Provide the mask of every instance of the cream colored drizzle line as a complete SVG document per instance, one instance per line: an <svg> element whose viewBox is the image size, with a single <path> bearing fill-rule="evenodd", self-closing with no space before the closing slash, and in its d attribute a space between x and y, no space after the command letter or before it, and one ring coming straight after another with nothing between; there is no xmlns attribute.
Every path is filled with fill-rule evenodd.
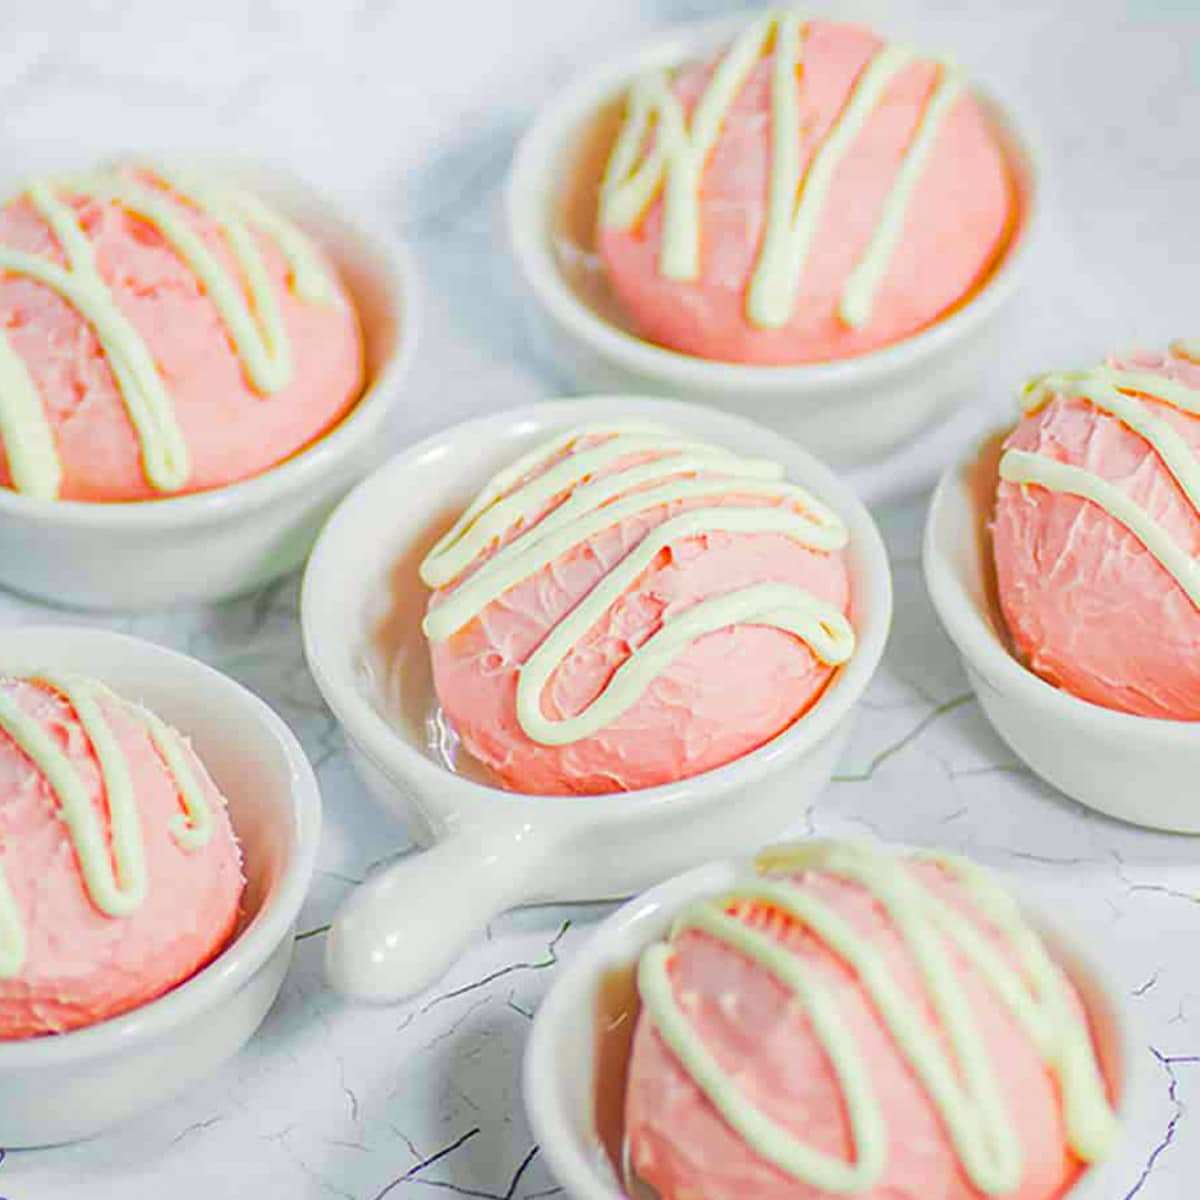
<svg viewBox="0 0 1200 1200"><path fill-rule="evenodd" d="M557 721L543 716L541 701L546 684L577 643L650 566L659 553L680 538L713 532L778 533L813 549L832 551L845 545L848 533L838 517L802 488L782 481L782 468L771 462L740 458L724 450L681 438L654 424L633 422L577 428L543 445L494 477L421 565L421 579L433 589L453 584L508 530L533 518L557 495L570 494L557 509L501 549L462 582L425 618L424 631L433 642L448 639L502 594L601 531L666 503L732 496L762 497L779 503L754 507L719 505L691 509L658 525L550 631L519 671L516 714L526 735L542 744L559 745L581 740L612 723L637 702L648 685L692 642L710 632L742 623L788 631L804 641L821 661L834 666L847 661L854 649L854 631L840 610L797 587L781 584L757 584L703 600L679 615L666 617L660 628L617 669L603 691L577 716ZM594 477L621 459L652 454L652 460ZM555 462L578 443L603 438Z"/></svg>
<svg viewBox="0 0 1200 1200"><path fill-rule="evenodd" d="M0 688L0 727L42 773L58 801L60 813L78 858L85 887L96 909L111 917L127 917L145 901L147 880L139 814L127 760L101 710L100 703L121 704L102 684L77 677L42 675L38 679L69 703L89 740L99 766L109 820L110 854L101 822L87 786L52 736L5 691ZM182 812L172 819L171 835L184 851L193 851L208 843L212 832L212 813L178 734L154 715L139 709L150 737L178 789ZM26 931L4 876L0 855L0 979L18 974L26 954Z"/></svg>
<svg viewBox="0 0 1200 1200"><path fill-rule="evenodd" d="M676 1057L728 1123L757 1153L790 1175L822 1191L838 1194L862 1193L880 1184L888 1164L888 1128L868 1067L831 993L772 937L754 930L727 912L729 905L763 903L793 918L850 968L937 1110L965 1173L984 1195L1005 1194L1020 1188L1024 1169L1020 1138L951 952L970 963L1021 1026L1060 1085L1068 1144L1085 1163L1104 1157L1112 1145L1117 1126L1086 1022L1073 1006L1062 975L1010 897L981 870L958 857L927 855L960 880L986 924L1002 937L1012 958L1000 951L978 923L936 897L902 861L861 846L815 843L766 852L757 863L757 873L722 896L692 904L674 923L672 939L687 930L702 930L763 967L793 993L827 1056L842 1092L855 1150L850 1160L816 1151L770 1119L744 1097L735 1078L722 1068L697 1034L670 981L671 944L657 944L645 951L639 966L639 988L646 1013ZM893 976L886 957L825 902L787 877L808 869L848 881L868 891L884 909L916 965L928 1005L913 1000ZM935 1013L938 1030L924 1012Z"/></svg>
<svg viewBox="0 0 1200 1200"><path fill-rule="evenodd" d="M1117 418L1146 441L1166 467L1195 511L1200 515L1200 463L1187 441L1140 397L1146 396L1193 416L1200 416L1200 390L1153 373L1099 366L1087 371L1045 375L1034 380L1023 390L1025 412L1036 412L1056 395L1083 398L1098 409ZM1085 468L1062 462L1042 454L1011 448L1000 459L1000 478L1021 485L1035 484L1051 491L1076 496L1095 504L1131 532L1179 584L1194 605L1200 609L1200 564L1150 513L1118 487Z"/></svg>
<svg viewBox="0 0 1200 1200"><path fill-rule="evenodd" d="M251 226L272 238L288 264L291 288L304 300L329 304L335 296L333 284L305 236L256 198L234 187L179 170L139 166L171 188L171 194L116 169L55 181L34 182L25 196L50 227L68 263L66 268L35 255L0 246L0 272L25 276L54 290L91 325L107 358L140 442L147 481L159 491L174 492L186 486L191 470L187 446L175 416L172 401L144 338L121 312L97 268L93 249L76 213L61 195L115 203L154 227L195 276L217 310L252 385L264 395L284 390L292 378L291 348L277 298ZM0 432L9 456L15 490L44 500L57 497L63 480L50 422L26 368L0 330ZM188 207L204 214L215 224L236 267L235 279L184 217Z"/></svg>
<svg viewBox="0 0 1200 1200"><path fill-rule="evenodd" d="M632 85L627 118L609 161L601 191L601 222L610 229L628 230L635 226L660 190L664 193L660 272L669 279L694 280L700 276L700 207L703 170L727 115L774 34L771 86L772 139L767 221L762 246L747 295L749 321L763 328L780 328L791 318L804 269L839 165L880 104L894 78L916 58L914 49L898 44L882 47L863 70L843 109L803 170L797 73L803 62L803 17L792 11L770 14L748 25L721 59L689 122L665 70L653 68ZM866 325L903 231L907 209L946 117L965 89L961 73L942 62L938 80L928 98L865 251L846 281L838 310L843 323L854 328ZM653 147L645 150L653 128Z"/></svg>

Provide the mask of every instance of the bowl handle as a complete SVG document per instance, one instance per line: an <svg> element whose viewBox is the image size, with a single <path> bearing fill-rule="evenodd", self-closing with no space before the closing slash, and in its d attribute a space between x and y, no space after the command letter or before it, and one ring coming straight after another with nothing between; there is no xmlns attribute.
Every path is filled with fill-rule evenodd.
<svg viewBox="0 0 1200 1200"><path fill-rule="evenodd" d="M394 1003L424 990L437 981L462 954L470 940L497 914L534 896L534 871L551 851L551 840L543 828L509 822L502 826L473 827L453 832L429 850L405 857L361 884L337 913L330 932L325 963L328 983L347 998L370 1003Z"/></svg>

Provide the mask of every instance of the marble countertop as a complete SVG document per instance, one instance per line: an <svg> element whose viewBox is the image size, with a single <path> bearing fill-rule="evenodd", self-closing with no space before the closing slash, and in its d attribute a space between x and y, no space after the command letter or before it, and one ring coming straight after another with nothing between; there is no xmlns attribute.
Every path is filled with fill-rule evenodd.
<svg viewBox="0 0 1200 1200"><path fill-rule="evenodd" d="M529 344L504 246L499 193L515 140L539 100L581 66L666 21L715 15L738 6L716 0L518 0L447 5L381 0L309 5L208 0L188 17L159 0L93 5L47 0L7 10L0 52L0 155L5 172L134 146L243 151L286 163L350 202L371 204L412 243L423 275L427 321L396 445L452 419L564 390ZM327 810L326 836L292 969L277 1005L249 1049L200 1087L146 1119L93 1143L0 1157L0 1195L8 1200L150 1200L165 1195L399 1200L444 1192L503 1200L534 1200L557 1192L522 1116L518 1069L531 1015L555 973L607 908L532 909L500 918L435 991L406 1007L364 1010L344 1006L321 982L322 931L336 905L383 851L406 845L405 830L373 806L351 773L336 727L306 674L296 618L297 582L293 578L237 603L165 615L102 621L199 655L262 694L294 726L318 768ZM1119 1200L1165 1200L1194 1193L1200 1161L1200 963L1200 843L1120 826L1067 802L1017 764L983 719L924 593L917 552L933 463L916 455L903 472L862 476L892 553L897 587L896 630L837 777L810 813L818 835L865 834L962 850L1018 878L1039 898L1066 907L1109 956L1144 1022L1153 1098L1133 1129ZM1047 158L1050 205L1045 239L1015 320L969 404L977 424L998 418L1019 375L1089 362L1108 348L1195 332L1197 215L1200 211L1200 7L1195 0L1011 0L866 0L831 5L928 44L948 47L1034 124ZM0 597L0 628L75 616Z"/></svg>

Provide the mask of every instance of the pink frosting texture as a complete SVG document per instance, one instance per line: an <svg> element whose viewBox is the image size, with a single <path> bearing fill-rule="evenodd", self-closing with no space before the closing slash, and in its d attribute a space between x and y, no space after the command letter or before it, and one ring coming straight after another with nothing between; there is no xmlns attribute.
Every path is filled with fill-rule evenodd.
<svg viewBox="0 0 1200 1200"><path fill-rule="evenodd" d="M495 771L506 788L544 794L617 792L669 783L727 763L763 745L803 715L819 697L833 673L800 640L787 633L763 626L735 626L698 638L667 667L623 716L593 735L560 747L531 741L517 721L516 690L520 667L553 627L659 524L688 509L717 503L751 506L763 499L731 496L658 506L608 528L503 594L453 637L430 644L436 692L448 718L470 753ZM543 696L543 712L553 720L574 716L588 706L626 659L661 627L664 618L732 589L765 582L792 583L848 613L849 582L842 556L809 549L780 534L713 533L681 538L666 550L574 648L550 680ZM431 609L448 593L444 588L431 597ZM502 545L522 535L511 529ZM623 458L610 471L632 465ZM569 497L558 496L547 513Z"/></svg>
<svg viewBox="0 0 1200 1200"><path fill-rule="evenodd" d="M882 347L923 329L970 296L992 268L1011 233L1016 215L1014 192L1004 157L977 101L964 93L945 120L909 204L902 235L876 299L872 318L857 331L842 323L837 310L843 287L866 247L938 74L930 61L915 62L900 73L838 167L825 205L790 320L781 328L758 328L746 316L746 294L763 239L771 164L771 54L757 65L730 111L703 173L701 193L701 277L694 282L664 278L659 269L663 216L661 193L631 230L599 229L599 247L616 295L643 336L667 347L707 359L766 364L794 364L846 358ZM877 35L862 27L817 20L808 26L799 81L801 160L805 169L826 131L838 117L864 67L883 44ZM682 67L672 85L689 113L712 76L713 63Z"/></svg>
<svg viewBox="0 0 1200 1200"><path fill-rule="evenodd" d="M148 882L146 900L128 917L109 917L94 906L86 889L74 845L60 815L57 797L40 771L8 735L0 730L0 864L29 939L26 958L16 977L0 979L0 1040L63 1032L112 1017L154 999L196 973L223 948L235 928L243 886L240 851L221 794L189 747L192 770L204 789L213 818L213 835L202 848L184 852L170 834L170 820L182 811L178 790L134 705L100 698L101 710L127 760L140 815ZM107 828L107 810L102 779L91 743L72 708L61 696L36 682L0 680L0 687L51 734L89 788L103 828Z"/></svg>
<svg viewBox="0 0 1200 1200"><path fill-rule="evenodd" d="M67 196L92 244L100 272L118 308L145 340L168 392L191 457L191 477L181 492L206 491L253 477L300 451L335 425L357 399L362 385L362 354L357 315L339 283L337 303L321 304L300 300L289 286L287 263L272 238L252 231L274 285L292 349L294 368L290 384L266 397L253 388L215 307L192 272L155 227L112 202ZM144 476L140 443L106 357L92 328L57 291L16 274L0 274L0 329L27 368L48 414L64 473L61 499L93 501L127 501L163 498ZM0 244L65 266L65 259L49 227L27 199L19 198L0 211ZM236 281L240 276L215 223L162 185L156 185ZM13 486L7 457L0 443L0 486Z"/></svg>
<svg viewBox="0 0 1200 1200"><path fill-rule="evenodd" d="M1092 703L1144 716L1190 720L1200 719L1200 614L1177 582L1130 532L1094 503L1076 497L1000 481L992 534L1001 608L1019 656L1041 677ZM1086 468L1133 498L1193 557L1200 556L1200 517L1158 456L1140 435L1083 399L1058 397L1019 424L1005 444ZM1112 360L1110 365L1148 371L1200 389L1200 366L1166 354L1139 353ZM1152 412L1175 429L1200 456L1200 419L1143 396Z"/></svg>
<svg viewBox="0 0 1200 1200"><path fill-rule="evenodd" d="M853 1161L854 1149L841 1090L824 1051L790 992L762 967L704 932L688 931L675 940L670 976L676 996L705 1045L758 1109L813 1149ZM825 1200L832 1194L797 1180L762 1158L728 1125L670 1051L651 1022L643 1016L635 1034L626 1101L626 1131L633 1170L664 1200ZM887 1123L887 1165L880 1184L856 1195L863 1200L978 1200L980 1194L965 1176L938 1113L853 972L825 944L775 909L745 905L728 911L788 949L831 997L857 1044ZM951 956L994 1067L1023 1151L1024 1175L1020 1189L1004 1193L1006 1200L1057 1200L1077 1177L1082 1167L1067 1148L1057 1085L1031 1041L974 967L955 952ZM878 902L858 885L812 871L792 877L868 940L894 978L934 1023L915 962ZM959 883L933 865L913 867L936 893L973 919L1015 966L1009 947L979 917Z"/></svg>

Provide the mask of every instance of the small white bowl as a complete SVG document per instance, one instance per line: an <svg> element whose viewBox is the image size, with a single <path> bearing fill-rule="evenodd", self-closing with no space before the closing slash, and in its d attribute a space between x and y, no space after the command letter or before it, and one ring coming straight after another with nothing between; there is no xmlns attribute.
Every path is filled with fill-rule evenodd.
<svg viewBox="0 0 1200 1200"><path fill-rule="evenodd" d="M297 568L304 560L325 518L347 490L379 461L385 421L399 399L418 336L413 269L406 250L386 231L318 196L310 187L282 171L236 162L203 160L244 183L293 219L315 239L337 267L358 313L364 338L366 386L358 403L336 428L293 458L247 481L195 495L124 504L37 500L0 487L0 586L52 603L75 608L141 610L212 601L247 592Z"/></svg>
<svg viewBox="0 0 1200 1200"><path fill-rule="evenodd" d="M968 678L988 719L1014 752L1037 774L1076 801L1124 821L1174 832L1200 833L1200 802L1195 797L1195 781L1200 772L1200 727L1194 723L1140 717L1095 705L1048 683L1022 664L1012 653L996 593L988 527L995 495L1000 434L994 436L965 461L948 468L934 495L926 525L923 557L926 586L944 627L960 653Z"/></svg>
<svg viewBox="0 0 1200 1200"><path fill-rule="evenodd" d="M746 873L747 862L720 861L678 876L632 901L600 925L567 966L561 969L538 1011L524 1060L523 1087L527 1117L552 1173L572 1200L627 1200L613 1169L596 1128L597 1047L601 1000L614 975L629 973L647 947L667 936L673 918L689 901L721 892ZM1146 1053L1124 991L1091 953L1085 941L1042 917L1034 905L1023 906L1078 989L1094 1020L1094 1032L1107 1075L1117 1083L1118 1113L1123 1125L1144 1108L1147 1088ZM1128 1184L1128 1164L1120 1150L1107 1162L1089 1169L1061 1200L1109 1200L1123 1193L1118 1184ZM1006 880L1006 885L1022 900L1021 892Z"/></svg>
<svg viewBox="0 0 1200 1200"><path fill-rule="evenodd" d="M436 849L405 859L359 888L340 914L329 939L328 973L339 990L361 999L394 1000L430 985L458 957L468 939L499 911L524 903L620 897L735 847L753 848L801 820L811 800L827 783L848 728L847 717L865 690L880 660L891 618L891 585L886 553L870 515L845 485L797 445L748 421L702 407L648 398L601 397L532 405L454 427L392 459L346 499L322 534L307 571L301 603L307 660L321 691L340 723L362 778L380 802L415 814L419 841L440 841ZM771 743L729 765L672 785L618 795L554 797L515 794L448 770L428 750L424 720L436 701L427 681L428 709L416 716L396 711L380 684L388 669L371 640L388 612L400 612L408 634L406 671L429 678L428 652L419 628L428 594L415 571L421 555L493 473L561 428L632 417L655 420L745 454L770 458L839 513L850 527L848 558L858 649L812 710Z"/></svg>
<svg viewBox="0 0 1200 1200"><path fill-rule="evenodd" d="M295 923L313 873L322 822L320 796L312 767L288 726L261 700L225 676L191 658L141 640L91 629L47 626L14 629L0 634L0 674L11 675L57 668L96 677L130 700L142 702L189 737L225 797L244 855L247 884L240 925L233 941L207 968L162 997L117 1018L76 1031L17 1042L0 1042L0 1145L11 1149L55 1144L91 1136L157 1106L219 1067L251 1037L275 1000L292 955Z"/></svg>
<svg viewBox="0 0 1200 1200"><path fill-rule="evenodd" d="M566 172L573 169L578 138L598 112L623 94L633 79L650 66L672 66L716 50L745 20L734 18L683 26L589 72L548 103L517 149L507 189L507 216L512 251L536 312L544 350L585 391L632 391L673 396L725 408L780 430L837 466L873 459L913 438L944 407L973 393L994 320L1013 293L1027 261L1039 207L1039 169L1032 145L998 101L976 89L1010 163L1022 211L1021 222L1000 264L976 296L957 311L901 342L848 360L792 366L744 365L716 362L672 351L641 339L604 320L581 301L565 279L554 247L554 221Z"/></svg>

